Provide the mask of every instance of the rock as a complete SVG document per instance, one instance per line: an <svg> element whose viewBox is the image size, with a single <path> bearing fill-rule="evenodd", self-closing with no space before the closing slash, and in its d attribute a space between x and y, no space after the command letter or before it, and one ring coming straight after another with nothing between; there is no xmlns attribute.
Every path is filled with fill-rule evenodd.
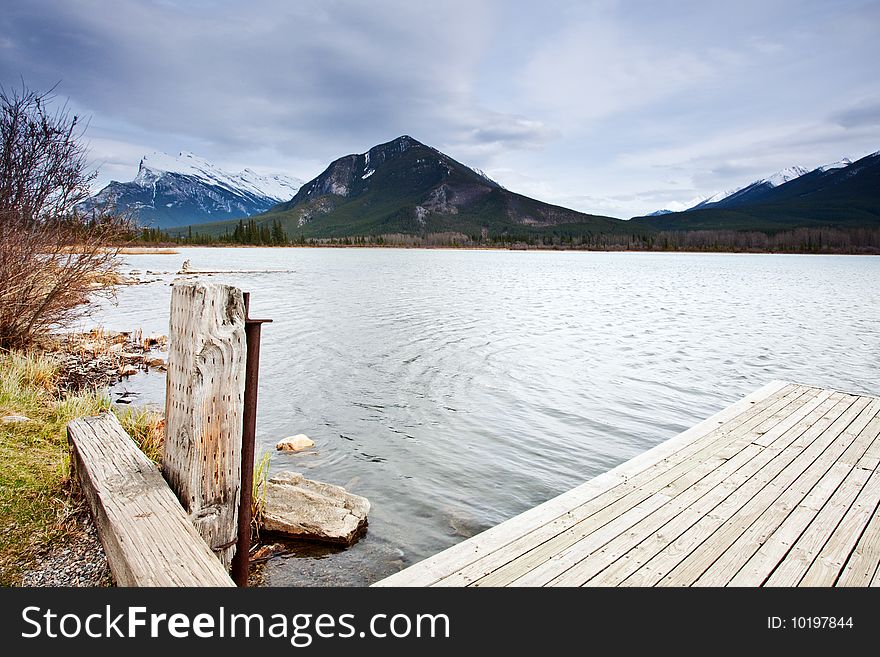
<svg viewBox="0 0 880 657"><path fill-rule="evenodd" d="M127 366L121 366L117 372L121 376L125 377L137 374L137 369L133 367Z"/></svg>
<svg viewBox="0 0 880 657"><path fill-rule="evenodd" d="M255 562L268 559L269 558L284 551L284 545L280 543L274 543L261 546L250 555L250 561Z"/></svg>
<svg viewBox="0 0 880 657"><path fill-rule="evenodd" d="M359 537L366 525L370 504L366 498L349 493L340 486L305 479L302 474L291 472L280 472L266 482L266 501L261 523L262 528L267 531L280 533L293 538L323 541L351 545Z"/></svg>
<svg viewBox="0 0 880 657"><path fill-rule="evenodd" d="M167 343L167 336L163 335L151 335L143 338L143 345L148 348L155 346L161 347Z"/></svg>
<svg viewBox="0 0 880 657"><path fill-rule="evenodd" d="M166 365L165 361L161 358L153 358L145 359L145 365L151 368L162 369L162 370L166 369Z"/></svg>
<svg viewBox="0 0 880 657"><path fill-rule="evenodd" d="M304 434L300 434L288 437L283 439L276 444L276 449L280 451L289 451L298 452L315 446L315 443L309 437Z"/></svg>
<svg viewBox="0 0 880 657"><path fill-rule="evenodd" d="M0 418L0 422L4 424L14 424L30 422L32 421L31 418L22 415L7 415Z"/></svg>

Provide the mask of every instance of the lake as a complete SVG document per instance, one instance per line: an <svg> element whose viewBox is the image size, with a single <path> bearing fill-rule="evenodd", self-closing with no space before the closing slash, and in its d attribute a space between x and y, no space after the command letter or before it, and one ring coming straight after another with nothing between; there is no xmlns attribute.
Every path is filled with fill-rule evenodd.
<svg viewBox="0 0 880 657"><path fill-rule="evenodd" d="M555 496L667 439L774 378L861 392L880 393L880 257L361 249L190 249L175 254L125 256L125 270L173 272L188 258L195 269L253 270L282 268L285 272L230 274L209 277L251 291L251 316L275 320L264 326L256 449L273 451L271 470L294 470L365 496L372 502L368 533L353 547L344 549L300 545L290 557L271 560L264 571L267 585L366 585ZM83 326L167 334L171 274L159 274L157 282L120 288L115 303L103 303ZM117 388L137 391L141 402L163 403L164 377L140 374ZM315 454L274 453L278 438L305 432L316 442Z"/></svg>

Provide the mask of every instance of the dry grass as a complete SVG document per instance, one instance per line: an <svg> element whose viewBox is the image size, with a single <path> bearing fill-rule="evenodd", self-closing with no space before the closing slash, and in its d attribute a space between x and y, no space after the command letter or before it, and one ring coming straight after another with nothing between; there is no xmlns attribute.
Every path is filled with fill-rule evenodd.
<svg viewBox="0 0 880 657"><path fill-rule="evenodd" d="M156 254L168 255L173 254L179 254L178 250L171 248L167 248L157 247L153 248L149 247L123 247L118 250L118 254L125 255Z"/></svg>
<svg viewBox="0 0 880 657"><path fill-rule="evenodd" d="M252 489L252 529L259 537L259 528L262 522L266 501L268 476L271 453L266 451L261 454L259 461L255 462Z"/></svg>
<svg viewBox="0 0 880 657"><path fill-rule="evenodd" d="M164 443L165 420L162 414L150 408L129 407L124 409L116 409L116 413L123 427L148 458L157 463L161 462Z"/></svg>

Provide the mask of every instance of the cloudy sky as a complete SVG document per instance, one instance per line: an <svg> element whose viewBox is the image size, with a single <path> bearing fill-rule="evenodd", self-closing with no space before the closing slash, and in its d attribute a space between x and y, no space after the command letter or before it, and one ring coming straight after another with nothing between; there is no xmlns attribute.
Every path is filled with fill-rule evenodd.
<svg viewBox="0 0 880 657"><path fill-rule="evenodd" d="M407 134L487 173L510 189L584 211L625 218L661 208L681 209L695 198L740 185L795 164L808 167L880 150L880 4L877 0L597 1L407 0L5 0L0 19L0 84L45 89L59 81L58 94L91 120L87 135L100 182L132 179L143 153L191 151L227 168L285 172L310 180L335 158Z"/></svg>

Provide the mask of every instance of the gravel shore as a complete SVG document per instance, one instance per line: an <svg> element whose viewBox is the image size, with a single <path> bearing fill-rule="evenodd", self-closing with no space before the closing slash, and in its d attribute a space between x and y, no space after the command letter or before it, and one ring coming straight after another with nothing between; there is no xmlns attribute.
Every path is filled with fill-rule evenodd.
<svg viewBox="0 0 880 657"><path fill-rule="evenodd" d="M30 587L98 587L113 586L113 582L103 549L97 536L97 532L91 518L86 514L78 520L78 531L74 533L71 539L53 547L38 559L38 566L24 573L21 580L21 586Z"/></svg>

